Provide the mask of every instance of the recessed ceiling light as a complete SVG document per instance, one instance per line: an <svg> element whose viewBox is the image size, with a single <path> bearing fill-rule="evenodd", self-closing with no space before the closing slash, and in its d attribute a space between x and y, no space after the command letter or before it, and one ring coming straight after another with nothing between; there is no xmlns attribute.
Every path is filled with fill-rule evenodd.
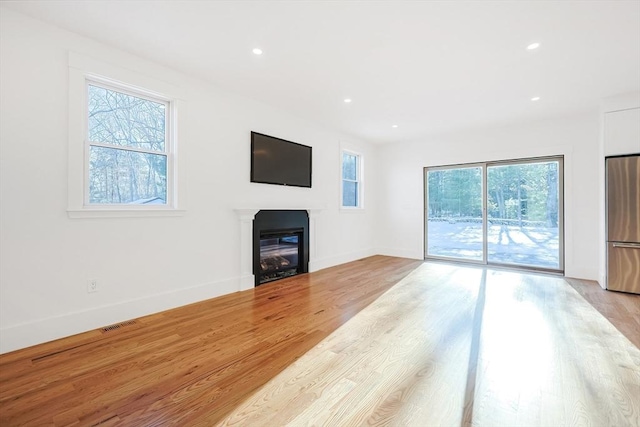
<svg viewBox="0 0 640 427"><path fill-rule="evenodd" d="M540 100L540 97L536 96L537 97L532 97L531 100L532 101L534 102Z"/></svg>
<svg viewBox="0 0 640 427"><path fill-rule="evenodd" d="M540 43L536 42L535 43L529 44L527 47L528 50L533 50L538 48L539 46L540 48Z"/></svg>
<svg viewBox="0 0 640 427"><path fill-rule="evenodd" d="M255 48L251 51L256 55L260 55L264 52L259 48Z"/></svg>
<svg viewBox="0 0 640 427"><path fill-rule="evenodd" d="M397 124L393 124L392 127L393 128L398 128L398 125Z"/></svg>
<svg viewBox="0 0 640 427"><path fill-rule="evenodd" d="M353 101L349 98L345 98L344 101L346 103L350 103Z"/></svg>

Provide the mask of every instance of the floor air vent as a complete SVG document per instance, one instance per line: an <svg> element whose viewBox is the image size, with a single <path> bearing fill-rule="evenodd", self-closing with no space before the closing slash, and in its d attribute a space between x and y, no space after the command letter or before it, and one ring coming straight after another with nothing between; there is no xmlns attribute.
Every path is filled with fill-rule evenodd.
<svg viewBox="0 0 640 427"><path fill-rule="evenodd" d="M109 332L120 329L124 327L136 324L136 320L130 320L132 321L128 321L108 326L100 329L103 333Z"/></svg>

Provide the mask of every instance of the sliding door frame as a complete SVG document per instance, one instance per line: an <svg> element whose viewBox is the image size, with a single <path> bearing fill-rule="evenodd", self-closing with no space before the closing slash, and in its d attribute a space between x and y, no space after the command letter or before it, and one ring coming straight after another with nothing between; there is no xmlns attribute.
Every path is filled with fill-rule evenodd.
<svg viewBox="0 0 640 427"><path fill-rule="evenodd" d="M564 197L564 155L550 156L493 161L424 167L423 175L424 215L424 259L440 260L473 264L496 266L559 274L564 275L565 256ZM488 213L487 209L488 197L488 168L495 166L502 166L550 162L553 161L558 162L558 265L558 269L541 267L529 265L492 262L488 261ZM428 255L428 221L429 217L428 192L428 172L440 170L463 169L473 168L480 167L482 178L482 227L483 253L482 260L475 260L455 257Z"/></svg>

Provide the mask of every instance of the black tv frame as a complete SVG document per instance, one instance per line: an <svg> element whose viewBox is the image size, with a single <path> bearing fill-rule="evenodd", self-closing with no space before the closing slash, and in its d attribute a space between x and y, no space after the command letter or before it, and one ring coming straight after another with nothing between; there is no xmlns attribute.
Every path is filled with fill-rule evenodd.
<svg viewBox="0 0 640 427"><path fill-rule="evenodd" d="M275 137L257 132L251 131L251 162L250 181L254 183L277 185L295 187L308 188L312 188L312 147L302 144L286 140L281 138ZM287 183L266 181L260 180L255 179L254 174L254 135L258 135L263 137L302 147L309 149L309 163L308 167L309 173L309 185L299 185Z"/></svg>

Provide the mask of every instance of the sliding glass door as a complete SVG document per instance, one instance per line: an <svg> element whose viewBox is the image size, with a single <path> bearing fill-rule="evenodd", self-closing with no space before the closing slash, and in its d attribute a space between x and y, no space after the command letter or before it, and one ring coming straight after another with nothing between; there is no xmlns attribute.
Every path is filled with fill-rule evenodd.
<svg viewBox="0 0 640 427"><path fill-rule="evenodd" d="M514 264L556 270L561 269L560 242L560 201L559 180L560 162L555 160L541 162L513 163L501 165L488 165L487 170L488 209L488 261L493 263Z"/></svg>
<svg viewBox="0 0 640 427"><path fill-rule="evenodd" d="M425 168L425 258L452 259L489 264L511 265L548 271L563 272L563 238L562 157Z"/></svg>
<svg viewBox="0 0 640 427"><path fill-rule="evenodd" d="M429 168L426 173L426 179L428 198L427 206L428 214L428 238L426 248L427 255L433 257L445 257L484 262L483 227L483 172L481 166L466 166L451 168Z"/></svg>

